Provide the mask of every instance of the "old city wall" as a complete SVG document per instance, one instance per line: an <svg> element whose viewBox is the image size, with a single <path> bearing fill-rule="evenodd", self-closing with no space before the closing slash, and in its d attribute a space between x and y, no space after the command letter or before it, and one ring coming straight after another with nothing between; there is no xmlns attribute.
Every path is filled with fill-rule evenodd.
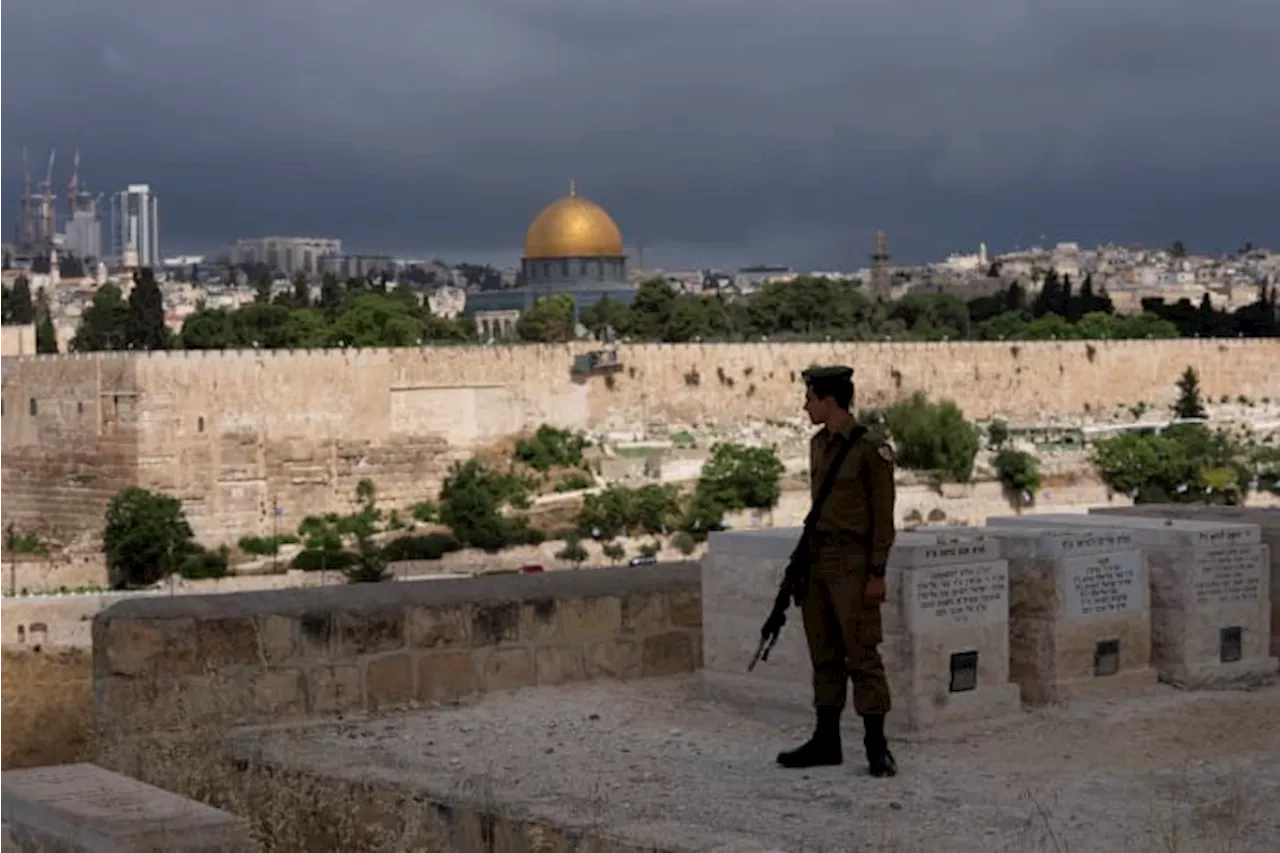
<svg viewBox="0 0 1280 853"><path fill-rule="evenodd" d="M136 361L128 358L50 357L4 358L2 404L4 522L13 521L18 527L79 531L101 524L106 504L115 493L138 479L138 392L136 382Z"/></svg>
<svg viewBox="0 0 1280 853"><path fill-rule="evenodd" d="M619 347L621 370L608 376L573 377L573 356L590 350L586 344L309 351L234 351L50 356L4 359L4 478L8 515L100 524L102 502L120 485L132 481L182 497L199 536L213 542L292 528L306 514L347 509L359 480L370 477L387 505L403 505L434 495L450 463L482 444L543 424L594 430L730 425L752 419L789 419L797 416L799 372L813 363L846 363L856 366L860 406L884 405L918 390L956 400L970 418L1004 417L1015 423L1138 403L1166 406L1174 399L1176 378L1189 365L1198 369L1205 397L1280 398L1280 340L1179 340L1106 342L899 343L626 345ZM47 400L31 415L26 401Z"/></svg>

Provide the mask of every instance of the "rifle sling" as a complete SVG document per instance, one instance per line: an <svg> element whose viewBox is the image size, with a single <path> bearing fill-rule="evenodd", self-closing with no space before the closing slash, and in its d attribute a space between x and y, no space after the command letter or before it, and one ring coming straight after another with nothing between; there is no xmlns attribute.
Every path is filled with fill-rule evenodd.
<svg viewBox="0 0 1280 853"><path fill-rule="evenodd" d="M805 519L801 542L811 538L817 523L823 506L833 490L837 476L854 444L866 430L862 427L856 427L847 440L842 443L826 474L812 505L809 515ZM799 555L804 559L808 555Z"/></svg>

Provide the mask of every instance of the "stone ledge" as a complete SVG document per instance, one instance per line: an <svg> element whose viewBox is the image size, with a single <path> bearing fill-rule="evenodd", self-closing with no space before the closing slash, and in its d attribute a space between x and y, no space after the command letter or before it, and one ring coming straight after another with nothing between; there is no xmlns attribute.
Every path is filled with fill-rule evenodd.
<svg viewBox="0 0 1280 853"><path fill-rule="evenodd" d="M203 620L240 616L375 612L419 605L437 606L497 602L523 602L544 599L610 596L682 585L697 586L700 582L700 565L694 561L637 567L612 567L548 572L524 575L504 575L467 578L339 585L313 588L137 599L119 602L95 617L95 632L98 624L121 619L142 620L188 618Z"/></svg>

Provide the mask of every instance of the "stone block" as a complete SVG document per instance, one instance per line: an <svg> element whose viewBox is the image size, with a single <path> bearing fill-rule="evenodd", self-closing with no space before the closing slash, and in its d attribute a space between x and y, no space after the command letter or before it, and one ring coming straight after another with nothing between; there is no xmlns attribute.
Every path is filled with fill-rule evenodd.
<svg viewBox="0 0 1280 853"><path fill-rule="evenodd" d="M310 706L312 712L320 714L336 713L356 710L364 707L361 679L358 665L319 666L311 670L308 675Z"/></svg>
<svg viewBox="0 0 1280 853"><path fill-rule="evenodd" d="M252 673L249 677L253 709L258 716L273 717L299 715L306 712L306 682L304 673L300 669L287 668L285 669L265 669Z"/></svg>
<svg viewBox="0 0 1280 853"><path fill-rule="evenodd" d="M214 669L230 666L257 664L260 659L257 627L252 619L247 616L196 621L198 652L203 666Z"/></svg>
<svg viewBox="0 0 1280 853"><path fill-rule="evenodd" d="M299 628L297 620L283 615L271 614L257 619L257 629L261 642L261 651L264 662L269 665L276 664L289 660L297 653Z"/></svg>
<svg viewBox="0 0 1280 853"><path fill-rule="evenodd" d="M890 557L886 602L882 606L884 640L881 650L889 676L895 710L890 719L894 727L911 729L1013 713L1019 708L1018 688L1008 680L1008 620L1007 564L999 558L999 542L989 537L899 533ZM808 711L812 698L812 673L800 613L792 607L777 645L750 675L745 674L801 528L712 533L702 567L703 654L706 680L723 696L751 702L764 701ZM962 679L953 684L953 661Z"/></svg>
<svg viewBox="0 0 1280 853"><path fill-rule="evenodd" d="M556 619L557 601L552 598L542 598L525 602L521 605L519 635L523 641L532 643L553 642L557 639L558 628Z"/></svg>
<svg viewBox="0 0 1280 853"><path fill-rule="evenodd" d="M402 705L414 698L415 692L413 681L414 673L409 653L400 653L370 660L367 666L365 684L365 695L368 706L371 710Z"/></svg>
<svg viewBox="0 0 1280 853"><path fill-rule="evenodd" d="M586 651L586 667L588 676L595 678L611 678L620 679L638 676L641 671L641 648L638 640L624 637L601 639L589 644Z"/></svg>
<svg viewBox="0 0 1280 853"><path fill-rule="evenodd" d="M613 596L597 596L599 597L563 599L557 602L558 638L566 642L580 642L617 634L622 629L622 611L620 599Z"/></svg>
<svg viewBox="0 0 1280 853"><path fill-rule="evenodd" d="M351 657L397 650L405 647L405 613L400 608L368 611L338 611L334 617L334 624L336 644L336 654L341 657Z"/></svg>
<svg viewBox="0 0 1280 853"><path fill-rule="evenodd" d="M668 591L666 595L668 613L673 626L683 628L701 628L703 624L702 596L700 588L683 588L683 589Z"/></svg>
<svg viewBox="0 0 1280 853"><path fill-rule="evenodd" d="M1090 514L1126 516L1141 516L1161 518L1183 518L1199 520L1216 520L1259 525L1261 542L1268 545L1270 555L1271 637L1270 655L1274 657L1280 657L1280 508L1266 507L1219 506L1200 504L1147 504L1128 507L1090 507Z"/></svg>
<svg viewBox="0 0 1280 853"><path fill-rule="evenodd" d="M1091 514L1040 514L988 519L988 526L1022 528L1045 526L1086 530L1098 528L1129 531L1144 553L1149 581L1152 647L1151 660L1161 680L1183 687L1205 687L1252 681L1275 673L1280 666L1270 652L1271 635L1270 556L1258 525L1222 521Z"/></svg>
<svg viewBox="0 0 1280 853"><path fill-rule="evenodd" d="M436 648L464 648L470 646L471 615L466 606L455 605L440 607L421 606L410 609L408 615L408 641L411 648L427 649Z"/></svg>
<svg viewBox="0 0 1280 853"><path fill-rule="evenodd" d="M996 538L1009 568L1009 620L1010 680L1019 685L1024 702L1039 704L1083 697L1110 697L1153 685L1158 677L1150 665L1151 627L1147 566L1131 532L1122 529L1094 528L1012 527L950 528L944 530L955 535L982 535ZM917 528L918 533L932 532L935 528Z"/></svg>
<svg viewBox="0 0 1280 853"><path fill-rule="evenodd" d="M661 632L667 625L667 607L666 596L660 591L652 592L634 592L627 595L622 599L622 628L623 632L647 635Z"/></svg>
<svg viewBox="0 0 1280 853"><path fill-rule="evenodd" d="M535 649L535 677L537 685L555 685L585 680L585 667L583 649L579 646L542 646Z"/></svg>
<svg viewBox="0 0 1280 853"><path fill-rule="evenodd" d="M3 773L3 811L13 845L20 850L73 850L82 853L126 853L163 850L178 853L244 853L259 850L245 822L234 815L91 764L76 764L10 771Z"/></svg>
<svg viewBox="0 0 1280 853"><path fill-rule="evenodd" d="M173 676L190 674L199 667L195 619L152 619L148 620L115 618L109 621L105 632L106 658L109 671L114 674L135 677L151 675L158 676Z"/></svg>
<svg viewBox="0 0 1280 853"><path fill-rule="evenodd" d="M683 631L673 631L663 634L647 637L643 640L641 649L642 669L641 674L646 677L670 675L693 672L697 669L694 648L695 637Z"/></svg>
<svg viewBox="0 0 1280 853"><path fill-rule="evenodd" d="M471 644L473 648L480 648L519 641L521 622L521 604L517 602L479 603L472 608L471 621Z"/></svg>
<svg viewBox="0 0 1280 853"><path fill-rule="evenodd" d="M417 699L426 702L438 702L453 701L476 692L478 685L474 660L469 652L450 652L420 655L417 664Z"/></svg>
<svg viewBox="0 0 1280 853"><path fill-rule="evenodd" d="M484 657L484 675L483 686L486 691L495 691L515 689L531 686L535 683L533 660L529 650L524 648L507 648L490 650Z"/></svg>

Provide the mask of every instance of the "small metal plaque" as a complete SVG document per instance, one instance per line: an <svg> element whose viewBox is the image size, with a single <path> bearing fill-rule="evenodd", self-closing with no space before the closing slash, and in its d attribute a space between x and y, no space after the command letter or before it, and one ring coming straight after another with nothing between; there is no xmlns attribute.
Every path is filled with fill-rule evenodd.
<svg viewBox="0 0 1280 853"><path fill-rule="evenodd" d="M1120 666L1120 641L1116 639L1097 641L1094 657L1094 677L1110 676L1118 673Z"/></svg>
<svg viewBox="0 0 1280 853"><path fill-rule="evenodd" d="M979 653L975 651L953 653L950 658L950 684L949 689L951 693L972 691L976 689L978 677L978 659Z"/></svg>
<svg viewBox="0 0 1280 853"><path fill-rule="evenodd" d="M1220 662L1227 663L1240 661L1243 657L1242 636L1242 627L1230 627L1220 630Z"/></svg>

